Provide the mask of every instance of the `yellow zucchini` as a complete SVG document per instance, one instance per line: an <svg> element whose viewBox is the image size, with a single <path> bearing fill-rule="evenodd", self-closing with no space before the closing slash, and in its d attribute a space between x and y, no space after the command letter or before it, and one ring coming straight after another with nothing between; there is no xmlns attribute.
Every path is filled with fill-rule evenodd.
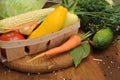
<svg viewBox="0 0 120 80"><path fill-rule="evenodd" d="M28 37L29 39L34 38L40 37L50 33L55 32L61 29L62 28L65 21L68 10L67 12L67 8L66 8L62 6L58 6L54 11L49 14L46 18L36 30L32 32L30 36Z"/></svg>

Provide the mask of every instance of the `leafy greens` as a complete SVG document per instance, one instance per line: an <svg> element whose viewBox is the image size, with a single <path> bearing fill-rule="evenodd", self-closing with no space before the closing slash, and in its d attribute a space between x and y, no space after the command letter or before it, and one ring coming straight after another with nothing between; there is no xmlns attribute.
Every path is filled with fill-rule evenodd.
<svg viewBox="0 0 120 80"><path fill-rule="evenodd" d="M34 10L39 9L41 9L45 4L47 0L0 0L0 19L1 19L13 16L23 13Z"/></svg>
<svg viewBox="0 0 120 80"><path fill-rule="evenodd" d="M120 31L120 4L117 4L111 0L61 0L63 1L62 4L69 9L70 9L72 5L76 2L77 2L77 4L75 8L74 13L78 15L80 19L81 23L81 29L85 31L85 32L92 31L94 33L98 31L103 28L108 27L110 27L114 32L118 32L119 35Z"/></svg>

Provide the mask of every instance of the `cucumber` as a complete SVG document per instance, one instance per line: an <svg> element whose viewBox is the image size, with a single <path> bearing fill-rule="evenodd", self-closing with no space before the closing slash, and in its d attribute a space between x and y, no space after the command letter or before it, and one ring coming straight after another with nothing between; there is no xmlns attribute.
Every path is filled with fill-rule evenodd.
<svg viewBox="0 0 120 80"><path fill-rule="evenodd" d="M108 28L102 29L97 32L96 33L93 37L92 41L95 43L96 47L102 49L108 47L108 45L112 42L113 38L113 33L111 29L107 27Z"/></svg>

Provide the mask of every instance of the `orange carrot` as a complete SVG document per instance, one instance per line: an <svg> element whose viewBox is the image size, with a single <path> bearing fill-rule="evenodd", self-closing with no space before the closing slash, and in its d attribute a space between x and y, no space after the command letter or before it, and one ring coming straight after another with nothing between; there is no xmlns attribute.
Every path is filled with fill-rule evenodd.
<svg viewBox="0 0 120 80"><path fill-rule="evenodd" d="M31 22L26 23L16 27L12 28L6 28L5 30L8 32L21 29L27 26L28 27L29 26L30 27L35 24L37 25L39 23L35 21L31 21Z"/></svg>
<svg viewBox="0 0 120 80"><path fill-rule="evenodd" d="M28 62L34 61L35 60L41 57L46 56L49 58L50 58L57 55L61 54L63 52L71 50L71 49L76 47L81 44L82 40L84 40L90 36L91 36L91 33L87 33L81 37L78 35L72 35L66 42L59 46L51 49L42 53L41 53L38 55L32 58L31 60L27 61Z"/></svg>
<svg viewBox="0 0 120 80"><path fill-rule="evenodd" d="M81 39L79 35L73 35L68 39L70 40L68 40L63 44L62 45L51 49L45 52L41 53L39 54L41 55L38 55L27 62L30 62L37 59L38 58L45 56L50 57L52 57L61 53L69 50L79 45L80 45L81 41Z"/></svg>

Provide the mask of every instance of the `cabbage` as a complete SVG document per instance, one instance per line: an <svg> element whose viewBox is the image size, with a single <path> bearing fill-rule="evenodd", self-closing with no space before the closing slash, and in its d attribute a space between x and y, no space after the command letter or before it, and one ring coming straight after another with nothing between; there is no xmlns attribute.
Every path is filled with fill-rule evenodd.
<svg viewBox="0 0 120 80"><path fill-rule="evenodd" d="M39 9L41 9L45 4L47 0L0 0L0 19L1 19L13 16L23 13L34 10Z"/></svg>

